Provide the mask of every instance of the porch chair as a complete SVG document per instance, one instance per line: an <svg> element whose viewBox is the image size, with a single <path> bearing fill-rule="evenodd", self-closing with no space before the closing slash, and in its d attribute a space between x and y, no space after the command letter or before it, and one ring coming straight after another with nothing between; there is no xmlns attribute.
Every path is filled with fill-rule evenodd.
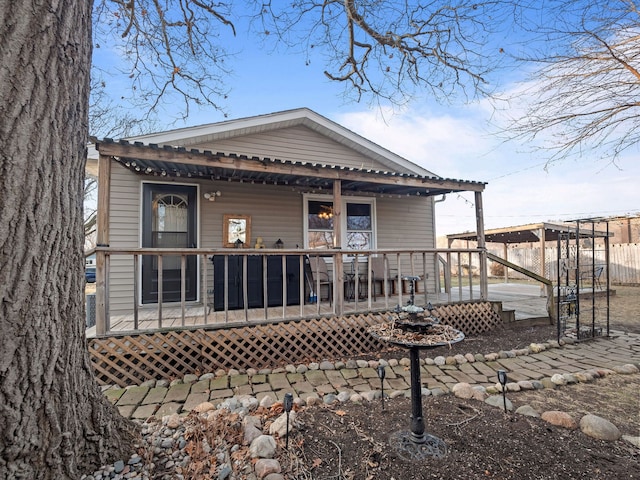
<svg viewBox="0 0 640 480"><path fill-rule="evenodd" d="M601 281L601 277L604 270L604 266L595 266L593 269L589 268L581 271L580 276L580 285L589 284L593 284L593 286L599 290L603 289Z"/></svg>
<svg viewBox="0 0 640 480"><path fill-rule="evenodd" d="M372 285L374 301L376 300L376 283L380 283L380 291L383 296L387 295L387 290L385 285L391 285L391 293L395 292L395 283L396 279L395 275L392 275L389 266L388 258L381 256L372 256L370 259L371 265ZM386 267L386 273L385 270L385 265Z"/></svg>
<svg viewBox="0 0 640 480"><path fill-rule="evenodd" d="M319 302L321 299L321 291L323 286L327 287L329 305L332 306L333 288L333 281L328 271L326 263L323 257L317 256L309 256L309 264L311 272L311 289L318 297ZM314 291L318 286L318 281L320 287L318 292Z"/></svg>

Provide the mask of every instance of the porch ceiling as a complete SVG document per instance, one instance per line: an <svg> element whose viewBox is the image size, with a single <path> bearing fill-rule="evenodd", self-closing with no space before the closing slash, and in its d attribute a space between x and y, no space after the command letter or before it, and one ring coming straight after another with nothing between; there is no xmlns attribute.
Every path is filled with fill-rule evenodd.
<svg viewBox="0 0 640 480"><path fill-rule="evenodd" d="M421 196L431 196L464 191L483 191L486 183L387 171L359 169L334 165L245 156L177 147L150 145L105 139L96 143L96 147L101 155L108 156L136 174L150 176L196 178L244 183L283 185L287 185L304 190L332 189L334 180L341 180L342 193L367 193L376 195Z"/></svg>

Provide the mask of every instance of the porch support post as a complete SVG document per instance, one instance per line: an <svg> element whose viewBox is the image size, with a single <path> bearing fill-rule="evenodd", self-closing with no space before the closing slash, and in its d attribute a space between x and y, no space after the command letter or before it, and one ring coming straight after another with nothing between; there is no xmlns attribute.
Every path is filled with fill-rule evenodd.
<svg viewBox="0 0 640 480"><path fill-rule="evenodd" d="M339 252L342 248L342 224L341 219L342 213L341 209L342 205L341 194L341 180L334 180L333 187L333 230L334 248L338 251L334 257L334 298L336 314L341 315L343 311L344 291L343 280L344 276L343 255Z"/></svg>
<svg viewBox="0 0 640 480"><path fill-rule="evenodd" d="M504 259L508 261L508 244L505 242L503 245L503 255ZM509 278L509 271L508 267L504 266L504 282L507 283Z"/></svg>
<svg viewBox="0 0 640 480"><path fill-rule="evenodd" d="M97 247L108 246L109 242L109 216L111 169L111 161L110 157L100 154L98 164L98 186L97 209L96 241ZM107 281L106 274L107 266L106 255L104 251L97 249L96 252L96 335L102 335L106 334L108 321L107 314Z"/></svg>
<svg viewBox="0 0 640 480"><path fill-rule="evenodd" d="M480 251L479 255L480 259L480 291L482 300L486 300L488 296L487 265L486 247L485 242L484 226L483 211L482 196L481 192L475 192L476 225L477 233L477 246Z"/></svg>
<svg viewBox="0 0 640 480"><path fill-rule="evenodd" d="M546 264L545 241L545 228L544 223L538 232L539 238L540 260L540 276L547 278L546 271ZM543 283L541 286L541 296L546 296L546 287Z"/></svg>

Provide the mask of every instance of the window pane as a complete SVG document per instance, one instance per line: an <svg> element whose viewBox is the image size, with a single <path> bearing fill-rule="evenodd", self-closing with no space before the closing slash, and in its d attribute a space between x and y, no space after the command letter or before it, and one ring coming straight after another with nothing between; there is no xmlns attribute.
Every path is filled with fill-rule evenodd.
<svg viewBox="0 0 640 480"><path fill-rule="evenodd" d="M333 237L332 232L308 232L309 240L309 249L326 249L333 248Z"/></svg>
<svg viewBox="0 0 640 480"><path fill-rule="evenodd" d="M348 203L347 206L347 230L372 230L371 211L371 205L367 203L366 204Z"/></svg>
<svg viewBox="0 0 640 480"><path fill-rule="evenodd" d="M347 249L354 250L364 250L371 249L371 234L368 232L347 232Z"/></svg>
<svg viewBox="0 0 640 480"><path fill-rule="evenodd" d="M333 206L332 202L320 201L308 201L308 228L312 230L333 230Z"/></svg>

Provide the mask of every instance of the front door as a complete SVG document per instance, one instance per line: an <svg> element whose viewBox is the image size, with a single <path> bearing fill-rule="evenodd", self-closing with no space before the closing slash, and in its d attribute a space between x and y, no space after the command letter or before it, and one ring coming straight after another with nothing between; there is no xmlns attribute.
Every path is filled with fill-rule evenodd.
<svg viewBox="0 0 640 480"><path fill-rule="evenodd" d="M148 183L143 185L142 248L196 248L196 208L197 190L195 186L186 186ZM181 256L162 256L162 302L181 302ZM144 255L142 262L142 304L158 303L158 256ZM186 301L196 301L197 256L187 256L186 261L185 281Z"/></svg>

